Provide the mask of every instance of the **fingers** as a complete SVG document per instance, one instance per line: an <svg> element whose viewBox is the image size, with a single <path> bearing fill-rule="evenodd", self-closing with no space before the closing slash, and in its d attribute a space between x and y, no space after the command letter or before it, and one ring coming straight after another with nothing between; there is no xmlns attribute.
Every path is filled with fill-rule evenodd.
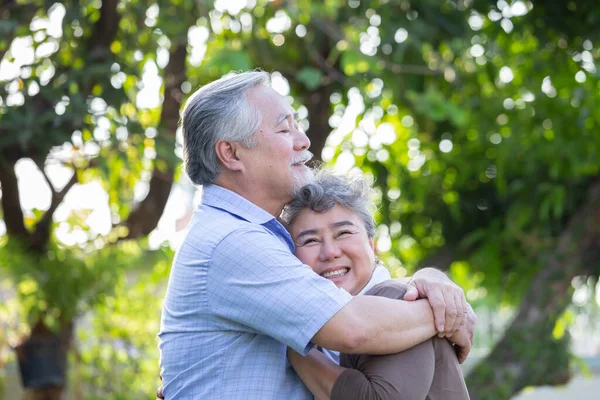
<svg viewBox="0 0 600 400"><path fill-rule="evenodd" d="M459 363L462 364L466 360L470 352L472 347L472 343L467 337L464 326L459 331L459 332L452 336L447 338L453 344Z"/></svg>
<svg viewBox="0 0 600 400"><path fill-rule="evenodd" d="M418 289L412 284L411 284L407 286L407 290L405 294L403 299L406 301L413 301L417 299L418 297Z"/></svg>
<svg viewBox="0 0 600 400"><path fill-rule="evenodd" d="M456 317L458 317L458 307L457 307L455 291L453 290L443 290L446 306L446 314L445 319L446 319L444 335L447 336L454 334L457 330L460 325L460 320Z"/></svg>
<svg viewBox="0 0 600 400"><path fill-rule="evenodd" d="M476 327L477 317L474 311L471 306L467 302L467 314L466 323L469 335L469 338L472 343L474 339L474 335Z"/></svg>
<svg viewBox="0 0 600 400"><path fill-rule="evenodd" d="M465 322L466 316L466 308L464 305L465 302L464 295L460 289L456 290L456 289L447 297L450 297L452 301L448 301L447 308L447 315L454 316L454 322L452 326L447 325L446 335L451 335L455 333Z"/></svg>
<svg viewBox="0 0 600 400"><path fill-rule="evenodd" d="M466 360L471 349L471 348L470 344L469 346L455 346L455 349L457 354L458 362L461 364Z"/></svg>
<svg viewBox="0 0 600 400"><path fill-rule="evenodd" d="M444 296L443 292L438 286L427 293L427 297L433 310L435 327L439 334L444 334L446 321L446 311L447 305Z"/></svg>
<svg viewBox="0 0 600 400"><path fill-rule="evenodd" d="M468 320L469 307L466 300L466 297L463 290L461 298L464 312L463 324L464 323L466 324Z"/></svg>
<svg viewBox="0 0 600 400"><path fill-rule="evenodd" d="M425 271L419 271L419 277L415 276L408 286L404 299L410 301L419 298L428 298L433 311L435 325L439 337L450 336L457 332L467 319L467 304L463 290L455 284L450 281L444 274L441 278L436 274Z"/></svg>

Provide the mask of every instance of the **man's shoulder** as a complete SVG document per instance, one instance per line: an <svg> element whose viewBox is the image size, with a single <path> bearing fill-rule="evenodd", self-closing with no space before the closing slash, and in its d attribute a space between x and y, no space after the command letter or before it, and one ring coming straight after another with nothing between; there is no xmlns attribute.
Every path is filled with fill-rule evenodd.
<svg viewBox="0 0 600 400"><path fill-rule="evenodd" d="M220 209L207 206L200 206L194 214L188 226L188 230L183 244L197 248L208 249L214 249L224 242L240 242L262 240L274 239L277 243L279 242L276 238L265 226L245 219Z"/></svg>
<svg viewBox="0 0 600 400"><path fill-rule="evenodd" d="M258 230L260 231L264 229L260 224L255 223L236 215L220 209L208 206L203 206L201 205L194 214L190 223L189 229L197 231L201 230L213 232L219 234L226 235L237 230Z"/></svg>
<svg viewBox="0 0 600 400"><path fill-rule="evenodd" d="M200 206L194 213L187 227L187 231L182 245L197 248L214 248L226 237L237 231L260 230L260 225L255 224L240 218L221 210L210 207Z"/></svg>
<svg viewBox="0 0 600 400"><path fill-rule="evenodd" d="M389 279L391 280L386 280L374 286L364 294L367 295L385 297L395 299L403 299L407 289L407 285L394 279Z"/></svg>

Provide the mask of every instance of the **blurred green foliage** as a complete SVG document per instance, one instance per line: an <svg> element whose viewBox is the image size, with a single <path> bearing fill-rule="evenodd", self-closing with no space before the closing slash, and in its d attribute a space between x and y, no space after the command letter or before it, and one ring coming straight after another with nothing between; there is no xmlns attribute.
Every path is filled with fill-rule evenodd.
<svg viewBox="0 0 600 400"><path fill-rule="evenodd" d="M574 288L595 287L600 269L599 257L577 245L598 239L576 223L580 209L596 209L592 189L600 178L599 37L600 10L593 1L410 1L406 0L248 1L49 1L9 1L0 5L0 59L4 59L0 90L0 178L4 189L17 180L9 175L18 160L30 157L40 169L57 162L73 171L78 183L99 182L107 193L113 227L107 235L96 235L87 226L85 211L75 210L65 223L88 234L87 244L66 247L52 232L34 242L47 211L25 210L22 229L13 221L15 197L4 191L2 207L7 234L0 241L0 269L17 295L19 315L28 322L43 314L50 326L53 318L80 318L75 349L72 355L72 391L88 398L136 398L153 394L157 373L156 336L161 293L168 274L169 250L148 252L145 237L151 229L123 241L134 229L134 190L139 183L166 176L169 184L181 150L175 139L176 111L192 90L231 71L260 67L285 80L318 157L343 170L358 168L373 176L382 202L377 216L380 250L390 269L399 276L429 263L449 271L476 306L523 308L529 302L547 314L547 325L530 327L549 348L566 349L571 312L597 313L593 295L585 303L544 309L526 296L557 296L569 300ZM498 383L483 364L475 395L492 394L505 398L529 384L544 384L536 376L554 376L548 370L554 362L532 364L539 357L516 343L514 359L523 360L525 380L506 379ZM538 293L536 286L553 258L565 264L545 293ZM160 204L142 218L157 223L165 203ZM561 251L560 237L573 237L572 253ZM156 71L157 91L146 91L153 81L142 78ZM186 50L185 65L178 65L177 49ZM58 32L45 21L48 15L61 26ZM0 314L9 318L8 305L1 305ZM12 330L22 335L28 331L20 325ZM556 359L564 362L563 352L556 350ZM21 62L22 51L34 54ZM168 195L170 184L159 190ZM36 251L22 250L33 243ZM57 189L56 202L64 200Z"/></svg>

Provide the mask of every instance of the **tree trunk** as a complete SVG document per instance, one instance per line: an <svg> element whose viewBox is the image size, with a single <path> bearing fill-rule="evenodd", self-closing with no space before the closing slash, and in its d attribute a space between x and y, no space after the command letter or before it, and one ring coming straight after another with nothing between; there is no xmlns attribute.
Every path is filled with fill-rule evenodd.
<svg viewBox="0 0 600 400"><path fill-rule="evenodd" d="M324 85L309 93L307 106L310 125L307 134L312 143L310 149L314 156L314 160L318 161L322 161L322 151L325 145L327 139L331 131L328 120L331 114L330 97L332 93L331 85Z"/></svg>
<svg viewBox="0 0 600 400"><path fill-rule="evenodd" d="M308 116L310 123L309 129L307 133L311 141L311 146L310 150L313 152L315 161L322 161L322 151L331 132L329 124L329 119L331 115L331 107L330 98L334 90L333 86L335 81L340 79L344 76L340 69L339 59L330 60L330 54L335 48L337 42L342 38L335 29L336 25L327 19L322 18L313 15L311 19L311 27L317 32L321 33L317 42L307 47L312 66L326 74L317 88L307 93L307 102Z"/></svg>
<svg viewBox="0 0 600 400"><path fill-rule="evenodd" d="M570 303L573 290L571 284L573 278L577 276L599 275L600 271L600 182L596 182L589 189L586 203L570 220L566 228L558 238L556 246L541 258L543 267L534 279L530 289L522 302L517 315L502 339L494 348L488 357L477 365L467 378L467 382L472 400L487 399L485 400L508 399L527 386L551 385L564 384L570 379L568 337L554 338L552 333L557 320L563 313Z"/></svg>
<svg viewBox="0 0 600 400"><path fill-rule="evenodd" d="M149 185L149 191L147 195L130 214L124 224L127 228L128 234L122 239L135 239L149 234L155 229L162 215L168 199L174 179L177 160L174 154L176 132L179 119L179 112L182 102L183 95L181 91L181 86L185 79L187 48L187 43L181 43L177 45L173 45L173 49L170 54L170 60L165 69L164 75L165 87L164 101L162 106L159 131L157 139L157 155Z"/></svg>
<svg viewBox="0 0 600 400"><path fill-rule="evenodd" d="M9 237L16 237L22 240L29 240L29 233L25 225L23 212L20 204L17 175L14 168L17 160L13 158L9 158L12 149L0 153L1 160L0 161L0 188L2 191L2 195L0 198L0 205L2 208L2 216L6 227L6 231Z"/></svg>

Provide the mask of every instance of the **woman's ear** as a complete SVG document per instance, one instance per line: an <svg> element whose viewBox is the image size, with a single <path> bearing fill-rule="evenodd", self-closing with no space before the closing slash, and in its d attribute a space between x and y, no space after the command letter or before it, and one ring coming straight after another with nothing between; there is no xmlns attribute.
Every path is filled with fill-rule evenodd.
<svg viewBox="0 0 600 400"><path fill-rule="evenodd" d="M239 143L221 140L216 143L215 147L215 151L218 159L224 168L233 171L238 171L243 168L243 164L237 153L238 151L238 144Z"/></svg>
<svg viewBox="0 0 600 400"><path fill-rule="evenodd" d="M372 238L372 237L368 239L369 245L373 251L375 256L379 255L378 254L376 247L376 242L375 238Z"/></svg>

